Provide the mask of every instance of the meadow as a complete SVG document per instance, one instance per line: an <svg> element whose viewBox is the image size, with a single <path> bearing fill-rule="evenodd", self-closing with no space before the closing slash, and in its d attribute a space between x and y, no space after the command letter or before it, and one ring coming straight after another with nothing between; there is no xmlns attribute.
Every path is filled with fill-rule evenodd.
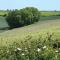
<svg viewBox="0 0 60 60"><path fill-rule="evenodd" d="M39 22L35 22L35 23L30 25L18 28L13 29L11 30L7 30L4 32L0 33L0 60L60 60L60 16L55 16L49 15L51 16L42 16L40 17L40 21ZM1 29L1 27L6 28L4 27L9 27L5 20L5 18L1 17L0 18L1 23L0 24L1 24L0 27ZM51 13L52 15L51 11L48 15ZM46 14L45 12L44 15Z"/></svg>
<svg viewBox="0 0 60 60"><path fill-rule="evenodd" d="M8 10L0 10L0 16L2 16L6 14L8 14Z"/></svg>
<svg viewBox="0 0 60 60"><path fill-rule="evenodd" d="M41 11L41 16L59 16L60 15L60 11Z"/></svg>

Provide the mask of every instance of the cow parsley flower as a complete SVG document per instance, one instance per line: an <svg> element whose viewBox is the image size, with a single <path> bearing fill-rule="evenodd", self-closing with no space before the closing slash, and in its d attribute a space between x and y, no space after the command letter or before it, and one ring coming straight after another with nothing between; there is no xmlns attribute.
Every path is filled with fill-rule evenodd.
<svg viewBox="0 0 60 60"><path fill-rule="evenodd" d="M22 55L25 55L23 52Z"/></svg>
<svg viewBox="0 0 60 60"><path fill-rule="evenodd" d="M56 50L55 52L58 53L60 51Z"/></svg>
<svg viewBox="0 0 60 60"><path fill-rule="evenodd" d="M18 51L23 50L21 48L17 48L17 50L20 50Z"/></svg>
<svg viewBox="0 0 60 60"><path fill-rule="evenodd" d="M38 48L37 50L38 52L42 50Z"/></svg>
<svg viewBox="0 0 60 60"><path fill-rule="evenodd" d="M47 48L45 47L47 46L43 46L43 49Z"/></svg>

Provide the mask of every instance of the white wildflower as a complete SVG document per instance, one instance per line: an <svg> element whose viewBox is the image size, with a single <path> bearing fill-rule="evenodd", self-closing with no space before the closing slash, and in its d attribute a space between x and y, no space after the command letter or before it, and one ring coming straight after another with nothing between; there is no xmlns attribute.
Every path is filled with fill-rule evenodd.
<svg viewBox="0 0 60 60"><path fill-rule="evenodd" d="M23 50L21 48L17 48L17 50L20 50L18 51Z"/></svg>
<svg viewBox="0 0 60 60"><path fill-rule="evenodd" d="M45 49L47 47L45 46L42 48Z"/></svg>
<svg viewBox="0 0 60 60"><path fill-rule="evenodd" d="M38 52L42 50L38 48L37 50Z"/></svg>
<svg viewBox="0 0 60 60"><path fill-rule="evenodd" d="M23 52L22 55L25 55Z"/></svg>
<svg viewBox="0 0 60 60"><path fill-rule="evenodd" d="M60 51L56 50L55 52L58 53Z"/></svg>

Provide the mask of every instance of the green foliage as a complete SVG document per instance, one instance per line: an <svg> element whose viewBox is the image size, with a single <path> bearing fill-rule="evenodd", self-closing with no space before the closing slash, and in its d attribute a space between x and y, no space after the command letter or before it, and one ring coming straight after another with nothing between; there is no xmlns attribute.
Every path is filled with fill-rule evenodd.
<svg viewBox="0 0 60 60"><path fill-rule="evenodd" d="M45 38L41 38L43 37L39 35L40 36L36 39L33 39L33 36L31 35L26 36L24 41L20 41L19 43L15 42L12 44L8 46L1 46L0 49L0 59L3 60L59 60L60 58L60 54L59 49L53 48L53 43L51 41L55 42L54 41L53 36L52 34L47 34ZM56 40L55 39L55 41L56 41ZM46 43L47 43L47 44L46 45ZM52 45L52 46L51 47L51 45Z"/></svg>
<svg viewBox="0 0 60 60"><path fill-rule="evenodd" d="M8 23L11 28L19 27L31 24L35 22L39 21L40 17L40 14L37 8L31 7L26 7L28 8L24 8L20 10L14 10L9 12L7 18L6 19Z"/></svg>
<svg viewBox="0 0 60 60"><path fill-rule="evenodd" d="M9 11L8 15L6 19L6 21L7 21L9 26L12 28L19 27L20 26L19 22L20 18L20 16L18 16L18 10L12 10L14 11Z"/></svg>

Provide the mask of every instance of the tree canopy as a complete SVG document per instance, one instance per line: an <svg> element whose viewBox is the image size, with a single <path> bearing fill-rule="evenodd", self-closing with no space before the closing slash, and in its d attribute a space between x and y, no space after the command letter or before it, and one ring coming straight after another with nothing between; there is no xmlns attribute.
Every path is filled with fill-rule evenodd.
<svg viewBox="0 0 60 60"><path fill-rule="evenodd" d="M16 9L16 10L9 11L8 16L7 14L6 21L7 21L9 26L11 27L9 28L14 28L23 26L31 24L40 20L40 12L37 8L31 7L27 7L19 10Z"/></svg>

